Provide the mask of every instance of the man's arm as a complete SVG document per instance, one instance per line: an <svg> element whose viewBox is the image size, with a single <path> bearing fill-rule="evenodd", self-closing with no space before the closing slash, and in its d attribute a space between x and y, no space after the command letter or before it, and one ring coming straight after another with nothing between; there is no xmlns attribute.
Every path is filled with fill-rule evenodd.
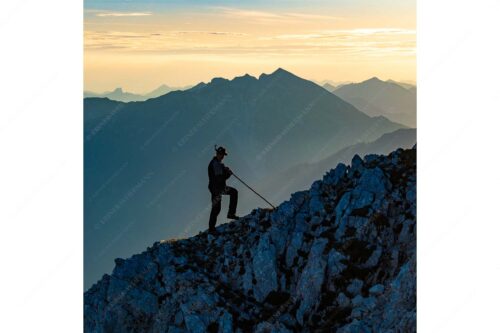
<svg viewBox="0 0 500 333"><path fill-rule="evenodd" d="M224 167L225 179L228 179L232 174L232 172L230 168L228 167Z"/></svg>

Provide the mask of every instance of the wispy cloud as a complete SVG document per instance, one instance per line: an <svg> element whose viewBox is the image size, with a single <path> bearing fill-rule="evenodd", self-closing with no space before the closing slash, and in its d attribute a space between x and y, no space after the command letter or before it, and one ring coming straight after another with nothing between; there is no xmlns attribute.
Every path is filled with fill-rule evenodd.
<svg viewBox="0 0 500 333"><path fill-rule="evenodd" d="M290 17L292 17L304 19L314 19L333 20L341 20L345 18L343 17L338 16L322 15L314 14L294 13L285 13L285 16Z"/></svg>
<svg viewBox="0 0 500 333"><path fill-rule="evenodd" d="M417 31L409 29L387 28L369 28L367 29L363 29L343 30L353 34L364 35L384 34L391 35L415 35Z"/></svg>
<svg viewBox="0 0 500 333"><path fill-rule="evenodd" d="M265 55L277 55L285 53L289 55L336 55L367 56L374 57L391 55L396 56L411 56L415 55L416 41L415 31L395 28L376 29L328 30L299 34L257 35L226 31L163 31L143 33L139 33L112 31L86 31L85 36L85 50L120 50L124 52L135 52L170 55L199 55L203 54L212 55L250 55L254 54Z"/></svg>
<svg viewBox="0 0 500 333"><path fill-rule="evenodd" d="M85 50L103 50L110 49L132 52L160 53L173 54L186 54L202 52L227 52L227 50L236 48L237 43L243 38L249 39L250 35L243 33L227 31L199 31L181 30L149 32L111 31L91 31L87 30L85 33Z"/></svg>
<svg viewBox="0 0 500 333"><path fill-rule="evenodd" d="M315 14L302 13L288 12L280 12L280 13L265 11L247 10L228 7L215 7L214 9L219 13L230 17L244 19L248 19L253 20L257 22L263 22L267 23L278 22L284 23L285 22L292 22L316 20L339 20L343 17Z"/></svg>
<svg viewBox="0 0 500 333"><path fill-rule="evenodd" d="M359 37L371 36L372 38L383 37L395 37L399 35L416 36L416 30L393 28L366 28L368 29L332 30L325 30L312 33L298 34L284 34L273 36L262 37L263 40L303 40L318 39Z"/></svg>
<svg viewBox="0 0 500 333"><path fill-rule="evenodd" d="M213 31L193 30L188 30L184 31L172 31L167 34L176 34L183 35L192 34L209 35L230 36L248 36L248 34L244 33L235 32L221 31Z"/></svg>
<svg viewBox="0 0 500 333"><path fill-rule="evenodd" d="M146 16L150 16L153 14L150 12L99 12L95 14L97 15L95 16L102 17L135 17Z"/></svg>
<svg viewBox="0 0 500 333"><path fill-rule="evenodd" d="M275 13L262 11L248 10L244 10L226 7L219 7L215 9L219 9L223 14L225 14L233 16L253 18L266 18L264 19L273 18L279 18L283 16Z"/></svg>

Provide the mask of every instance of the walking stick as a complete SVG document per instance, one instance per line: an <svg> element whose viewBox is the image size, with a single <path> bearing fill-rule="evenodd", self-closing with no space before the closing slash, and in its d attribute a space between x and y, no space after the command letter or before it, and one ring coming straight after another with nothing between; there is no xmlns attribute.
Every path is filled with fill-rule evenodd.
<svg viewBox="0 0 500 333"><path fill-rule="evenodd" d="M232 175L248 188L252 191L267 203L274 209L276 209L277 208L273 205L261 195L258 193L251 187L247 184L241 179L236 175L233 172Z"/></svg>

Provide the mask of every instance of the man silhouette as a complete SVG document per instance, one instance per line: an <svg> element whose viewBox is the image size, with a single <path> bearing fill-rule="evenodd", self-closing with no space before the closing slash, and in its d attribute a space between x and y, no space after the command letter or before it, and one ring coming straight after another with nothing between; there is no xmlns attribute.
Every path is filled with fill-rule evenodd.
<svg viewBox="0 0 500 333"><path fill-rule="evenodd" d="M238 219L239 217L235 215L237 206L238 196L238 191L234 188L226 186L226 180L232 175L232 171L221 162L227 154L227 153L224 147L219 147L215 146L216 154L208 165L208 169L209 183L208 187L211 194L212 207L210 215L209 226L209 232L214 233L218 214L220 214L222 195L230 195L230 200L227 218L232 219Z"/></svg>

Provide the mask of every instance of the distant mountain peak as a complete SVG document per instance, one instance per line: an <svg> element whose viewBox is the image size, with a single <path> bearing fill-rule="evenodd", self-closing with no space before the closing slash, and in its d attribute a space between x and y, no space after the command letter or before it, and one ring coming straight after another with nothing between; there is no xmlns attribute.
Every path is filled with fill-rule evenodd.
<svg viewBox="0 0 500 333"><path fill-rule="evenodd" d="M278 77L282 78L280 77L300 78L299 77L292 73L280 67L270 74L267 74L263 73L259 76L259 80L264 79L270 77L274 77L274 78Z"/></svg>
<svg viewBox="0 0 500 333"><path fill-rule="evenodd" d="M384 82L377 77L375 76L365 81L363 81L367 83Z"/></svg>
<svg viewBox="0 0 500 333"><path fill-rule="evenodd" d="M165 84L161 84L161 85L156 88L157 89L152 90L149 94L152 94L156 92L161 92L165 91L170 90L173 88Z"/></svg>
<svg viewBox="0 0 500 333"><path fill-rule="evenodd" d="M215 77L210 80L207 84L198 84L192 88L209 87L216 87L229 85L234 86L250 86L256 83L265 81L271 78L272 79L278 81L283 81L298 80L308 82L308 81L297 76L292 73L285 70L281 68L279 68L273 72L269 74L264 73L260 74L258 78L247 73L240 76L236 76L232 79L228 79L223 77Z"/></svg>
<svg viewBox="0 0 500 333"><path fill-rule="evenodd" d="M351 84L340 87L335 90L335 94L353 105L361 111L371 116L384 115L392 121L412 127L416 127L416 95L415 90L408 89L399 84L391 82L391 80L383 81L377 77L373 77L365 81Z"/></svg>
<svg viewBox="0 0 500 333"><path fill-rule="evenodd" d="M288 76L297 77L296 75L280 67L272 73L271 72L270 76L278 76L276 75L284 76Z"/></svg>
<svg viewBox="0 0 500 333"><path fill-rule="evenodd" d="M400 82L390 79L385 82L388 83L399 86L405 89L412 91L412 90L416 89L416 87L415 83L413 83L402 81Z"/></svg>
<svg viewBox="0 0 500 333"><path fill-rule="evenodd" d="M257 81L257 78L246 73L246 74L242 76L238 76L233 79L232 82L244 82Z"/></svg>
<svg viewBox="0 0 500 333"><path fill-rule="evenodd" d="M193 87L190 89L193 90L200 89L204 87L205 85L206 87L206 83L202 82L201 82L197 84Z"/></svg>
<svg viewBox="0 0 500 333"><path fill-rule="evenodd" d="M291 73L280 67L279 68L275 70L272 74L282 73L286 73L291 74Z"/></svg>
<svg viewBox="0 0 500 333"><path fill-rule="evenodd" d="M216 77L214 78L209 82L212 84L217 84L229 82L229 80L225 78L220 77Z"/></svg>
<svg viewBox="0 0 500 333"><path fill-rule="evenodd" d="M227 84L234 85L252 85L253 83L262 82L271 79L276 81L287 82L294 81L309 82L309 81L299 77L290 72L285 70L281 68L279 68L273 72L269 74L263 73L257 78L247 73L241 76L237 76L232 79L222 78L224 77L216 77L211 80L208 84L208 86L214 87Z"/></svg>
<svg viewBox="0 0 500 333"><path fill-rule="evenodd" d="M120 87L118 87L112 92L117 93L123 93L123 89Z"/></svg>
<svg viewBox="0 0 500 333"><path fill-rule="evenodd" d="M327 90L331 92L333 92L337 87L329 83L325 83L322 87Z"/></svg>

